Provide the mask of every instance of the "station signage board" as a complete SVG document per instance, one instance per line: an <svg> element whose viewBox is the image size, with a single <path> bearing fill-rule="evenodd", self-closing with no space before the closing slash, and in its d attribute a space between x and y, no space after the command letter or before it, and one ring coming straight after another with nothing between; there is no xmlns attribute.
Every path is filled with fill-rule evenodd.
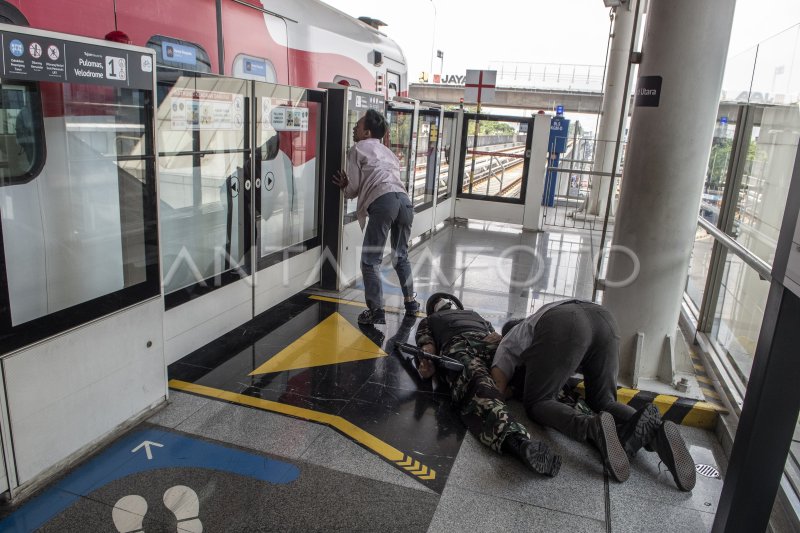
<svg viewBox="0 0 800 533"><path fill-rule="evenodd" d="M152 55L122 48L105 46L53 37L18 33L7 31L0 31L0 43L2 43L2 55L3 79L8 79L70 83L78 83L152 90L154 64Z"/></svg>
<svg viewBox="0 0 800 533"><path fill-rule="evenodd" d="M635 105L638 107L658 107L660 101L662 81L662 76L640 76L638 80L635 96Z"/></svg>
<svg viewBox="0 0 800 533"><path fill-rule="evenodd" d="M566 119L561 116L556 116L551 121L550 133L548 145L548 151L551 153L564 153L567 148L567 141L569 132L570 120Z"/></svg>

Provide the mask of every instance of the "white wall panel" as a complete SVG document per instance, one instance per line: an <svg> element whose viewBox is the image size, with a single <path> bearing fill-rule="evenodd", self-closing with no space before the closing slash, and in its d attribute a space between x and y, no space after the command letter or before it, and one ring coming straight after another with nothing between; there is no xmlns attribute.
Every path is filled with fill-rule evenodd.
<svg viewBox="0 0 800 533"><path fill-rule="evenodd" d="M461 218L519 224L523 223L524 205L480 200L456 198L455 216Z"/></svg>
<svg viewBox="0 0 800 533"><path fill-rule="evenodd" d="M271 266L256 274L255 305L255 314L258 315L319 281L319 264L321 249L318 247L288 259L278 264Z"/></svg>
<svg viewBox="0 0 800 533"><path fill-rule="evenodd" d="M247 277L169 310L165 313L164 322L165 355L168 364L172 363L252 318L252 277Z"/></svg>
<svg viewBox="0 0 800 533"><path fill-rule="evenodd" d="M432 225L434 210L433 206L420 212L415 213L410 236L411 240L423 234L432 230Z"/></svg>
<svg viewBox="0 0 800 533"><path fill-rule="evenodd" d="M3 370L6 377L8 404L19 482L25 483L43 471L106 435L118 426L166 397L166 379L162 323L163 301L156 299L92 323L17 353L3 360Z"/></svg>

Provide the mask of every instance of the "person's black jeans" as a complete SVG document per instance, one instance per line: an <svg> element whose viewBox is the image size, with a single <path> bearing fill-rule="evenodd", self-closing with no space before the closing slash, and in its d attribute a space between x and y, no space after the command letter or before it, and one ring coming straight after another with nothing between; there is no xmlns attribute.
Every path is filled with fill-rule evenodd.
<svg viewBox="0 0 800 533"><path fill-rule="evenodd" d="M573 302L560 305L548 311L540 318L535 327L533 344L521 354L525 365L525 377L523 401L528 416L540 424L551 427L577 440L585 441L590 417L557 400L557 395L572 374L581 366L584 377L587 404L594 412L607 411L613 416L617 424L622 424L635 413L634 409L617 401L616 386L619 363L619 339L618 328L612 314L600 305L580 302Z"/></svg>
<svg viewBox="0 0 800 533"><path fill-rule="evenodd" d="M391 192L379 197L368 206L369 218L365 232L361 257L361 268L365 291L366 304L371 309L383 309L383 295L380 268L387 236L391 233L392 262L399 279L401 289L405 297L411 297L413 293L413 278L410 264L407 257L408 251L408 244L414 213L409 196L405 193Z"/></svg>

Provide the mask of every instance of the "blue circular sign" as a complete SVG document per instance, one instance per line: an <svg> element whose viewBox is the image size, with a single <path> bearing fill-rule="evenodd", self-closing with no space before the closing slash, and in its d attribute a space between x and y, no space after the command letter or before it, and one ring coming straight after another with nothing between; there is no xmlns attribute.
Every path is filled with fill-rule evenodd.
<svg viewBox="0 0 800 533"><path fill-rule="evenodd" d="M21 41L17 39L13 39L9 44L10 51L14 56L19 57L24 54L24 46Z"/></svg>

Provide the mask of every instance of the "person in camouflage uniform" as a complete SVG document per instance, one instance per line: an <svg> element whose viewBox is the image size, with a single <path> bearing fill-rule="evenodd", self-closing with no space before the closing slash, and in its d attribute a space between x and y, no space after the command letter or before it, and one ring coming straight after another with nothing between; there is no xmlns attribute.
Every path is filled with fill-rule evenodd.
<svg viewBox="0 0 800 533"><path fill-rule="evenodd" d="M554 477L560 468L561 458L551 452L544 442L534 442L526 428L510 416L502 394L497 388L490 374L490 370L495 351L501 338L489 322L473 311L465 310L456 297L444 293L436 293L426 302L427 317L420 322L415 337L417 346L428 352L448 356L461 362L465 368L460 372L447 372L446 379L450 387L452 400L468 430L483 444L499 454L509 453L519 459L532 471ZM422 378L431 378L436 370L430 361L421 359L418 370Z"/></svg>

